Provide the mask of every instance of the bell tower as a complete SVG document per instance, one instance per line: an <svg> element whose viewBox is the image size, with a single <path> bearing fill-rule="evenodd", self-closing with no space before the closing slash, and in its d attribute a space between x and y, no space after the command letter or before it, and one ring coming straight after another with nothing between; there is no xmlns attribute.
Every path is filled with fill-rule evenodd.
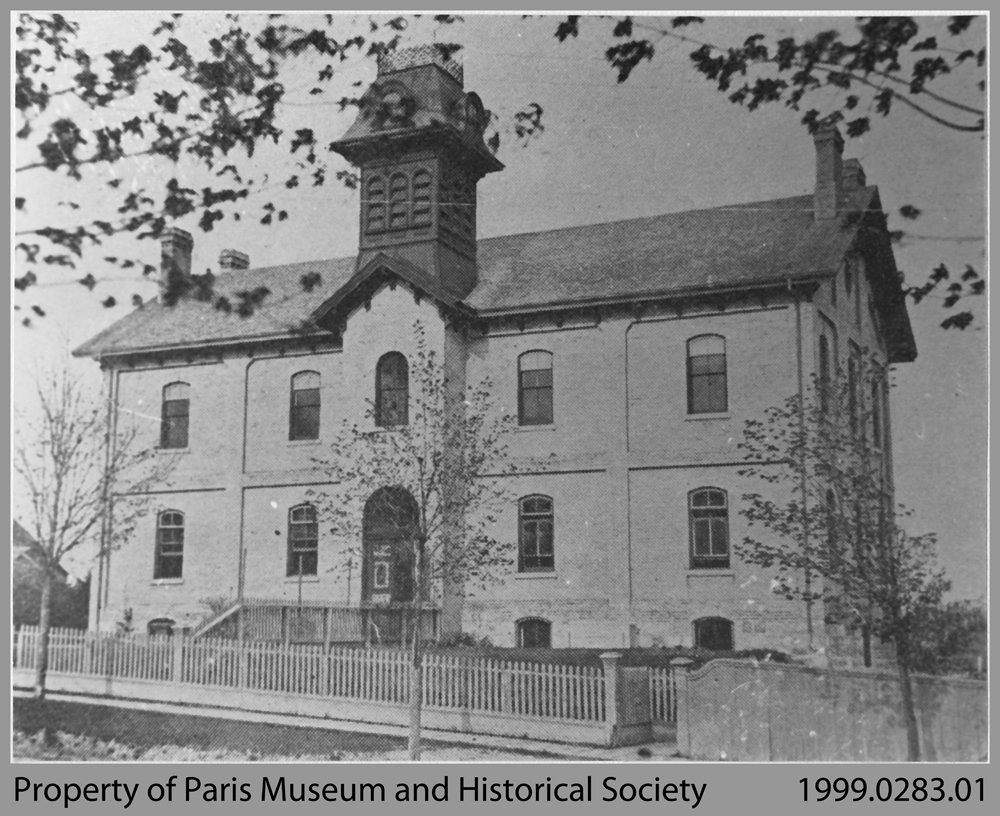
<svg viewBox="0 0 1000 816"><path fill-rule="evenodd" d="M476 285L476 184L486 174L504 168L485 144L483 135L489 117L477 95L463 90L463 69L434 45L425 45L383 55L379 60L377 78L361 100L359 116L341 139L330 146L361 170L361 188L359 269L380 252L407 261L435 278L444 289L461 299Z"/></svg>

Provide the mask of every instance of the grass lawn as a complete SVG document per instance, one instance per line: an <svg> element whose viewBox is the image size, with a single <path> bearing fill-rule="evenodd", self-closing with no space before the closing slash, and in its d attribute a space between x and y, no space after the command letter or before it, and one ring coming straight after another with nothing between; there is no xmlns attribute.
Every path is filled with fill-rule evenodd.
<svg viewBox="0 0 1000 816"><path fill-rule="evenodd" d="M38 701L16 696L13 701L13 756L16 761L192 761L196 762L313 761L406 761L406 741L401 737L259 723L247 723L211 717L180 715L59 700ZM544 757L540 755L427 742L422 757L428 761L522 761Z"/></svg>

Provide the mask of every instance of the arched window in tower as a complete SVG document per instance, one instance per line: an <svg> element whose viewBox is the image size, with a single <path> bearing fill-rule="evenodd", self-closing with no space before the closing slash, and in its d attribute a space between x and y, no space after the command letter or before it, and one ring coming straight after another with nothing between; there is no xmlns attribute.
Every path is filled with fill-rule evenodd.
<svg viewBox="0 0 1000 816"><path fill-rule="evenodd" d="M394 351L383 355L378 362L376 370L376 384L375 415L376 425L382 427L390 427L408 424L408 364L404 355Z"/></svg>
<svg viewBox="0 0 1000 816"><path fill-rule="evenodd" d="M366 230L369 234L383 232L386 227L386 191L385 178L381 175L376 174L369 178L365 196Z"/></svg>
<svg viewBox="0 0 1000 816"><path fill-rule="evenodd" d="M430 226L431 222L431 175L427 170L421 169L414 172L412 184L413 194L412 226L420 228Z"/></svg>
<svg viewBox="0 0 1000 816"><path fill-rule="evenodd" d="M393 231L407 228L407 216L409 204L409 186L407 176L402 173L398 172L391 175L389 186L389 221L388 228Z"/></svg>

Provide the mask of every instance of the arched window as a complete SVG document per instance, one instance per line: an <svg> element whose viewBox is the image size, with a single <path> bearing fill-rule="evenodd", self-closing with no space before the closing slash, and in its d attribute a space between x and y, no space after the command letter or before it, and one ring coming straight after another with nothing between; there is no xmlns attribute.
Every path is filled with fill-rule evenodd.
<svg viewBox="0 0 1000 816"><path fill-rule="evenodd" d="M376 233L384 231L386 227L386 189L384 177L376 174L370 177L365 197L366 227L368 233Z"/></svg>
<svg viewBox="0 0 1000 816"><path fill-rule="evenodd" d="M734 650L733 624L730 620L720 617L704 617L693 622L695 648L717 651L730 651Z"/></svg>
<svg viewBox="0 0 1000 816"><path fill-rule="evenodd" d="M547 351L530 351L520 355L518 363L519 389L518 390L519 424L523 426L551 424L553 420L553 355Z"/></svg>
<svg viewBox="0 0 1000 816"><path fill-rule="evenodd" d="M694 490L689 493L689 516L691 559L691 568L725 568L730 566L728 503L726 491L716 488L707 487Z"/></svg>
<svg viewBox="0 0 1000 816"><path fill-rule="evenodd" d="M706 413L721 413L728 411L727 386L727 369L725 339L718 335L703 335L689 339L687 346L688 414Z"/></svg>
<svg viewBox="0 0 1000 816"><path fill-rule="evenodd" d="M431 225L431 175L427 170L419 169L414 174L412 183L413 189L413 200L412 223L414 227L425 227Z"/></svg>
<svg viewBox="0 0 1000 816"><path fill-rule="evenodd" d="M554 525L553 502L549 496L535 495L522 498L519 502L519 572L554 571Z"/></svg>
<svg viewBox="0 0 1000 816"><path fill-rule="evenodd" d="M319 438L320 411L320 373L313 371L301 371L291 377L289 440L311 440Z"/></svg>
<svg viewBox="0 0 1000 816"><path fill-rule="evenodd" d="M318 558L318 526L315 507L304 503L290 509L289 517L287 565L286 572L287 576L317 576Z"/></svg>
<svg viewBox="0 0 1000 816"><path fill-rule="evenodd" d="M172 579L181 578L183 573L184 533L184 514L176 510L167 510L160 513L157 518L157 525L154 561L154 579Z"/></svg>
<svg viewBox="0 0 1000 816"><path fill-rule="evenodd" d="M175 382L164 387L162 399L161 427L160 448L188 448L189 414L189 384L182 382Z"/></svg>
<svg viewBox="0 0 1000 816"><path fill-rule="evenodd" d="M523 648L551 648L551 621L539 618L525 618L516 621L516 638L517 646Z"/></svg>
<svg viewBox="0 0 1000 816"><path fill-rule="evenodd" d="M388 229L393 230L405 229L407 225L407 215L409 204L408 178L404 173L396 173L391 176L389 186L389 220Z"/></svg>
<svg viewBox="0 0 1000 816"><path fill-rule="evenodd" d="M818 341L819 367L819 374L818 379L820 411L825 415L829 413L830 390L831 386L830 359L830 355L829 342L826 336L821 334Z"/></svg>
<svg viewBox="0 0 1000 816"><path fill-rule="evenodd" d="M381 357L376 368L375 420L377 425L381 427L399 426L408 424L408 365L405 356L398 352L389 352Z"/></svg>

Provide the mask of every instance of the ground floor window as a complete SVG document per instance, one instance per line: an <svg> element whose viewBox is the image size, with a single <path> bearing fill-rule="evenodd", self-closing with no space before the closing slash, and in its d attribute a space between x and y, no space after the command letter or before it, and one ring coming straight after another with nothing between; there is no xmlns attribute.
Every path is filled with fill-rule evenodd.
<svg viewBox="0 0 1000 816"><path fill-rule="evenodd" d="M516 628L517 646L524 648L551 648L551 622L538 618L527 618L517 621Z"/></svg>
<svg viewBox="0 0 1000 816"><path fill-rule="evenodd" d="M694 621L694 647L716 651L732 651L734 647L733 642L733 622L721 617L706 617Z"/></svg>

